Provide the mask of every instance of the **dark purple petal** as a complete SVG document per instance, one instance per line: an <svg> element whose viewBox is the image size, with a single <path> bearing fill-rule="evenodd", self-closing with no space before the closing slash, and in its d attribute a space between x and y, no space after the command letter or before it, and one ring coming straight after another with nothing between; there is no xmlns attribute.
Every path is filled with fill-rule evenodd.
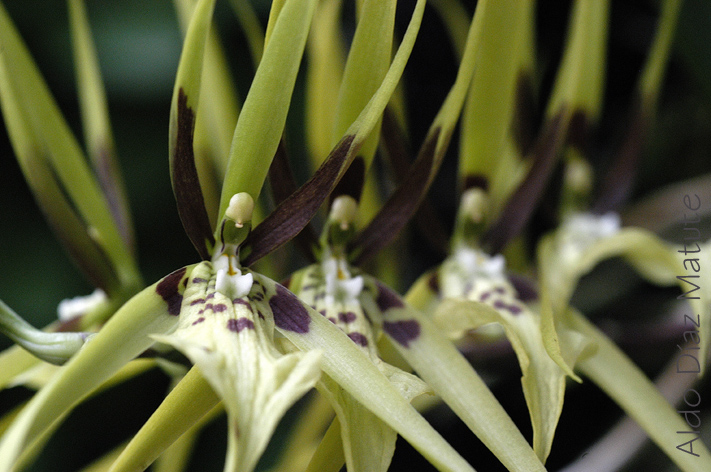
<svg viewBox="0 0 711 472"><path fill-rule="evenodd" d="M540 200L555 167L557 154L565 139L563 121L563 111L548 121L533 150L533 162L526 177L518 188L509 199L499 218L484 235L484 245L491 254L499 253L512 238L519 234L529 220Z"/></svg>
<svg viewBox="0 0 711 472"><path fill-rule="evenodd" d="M304 228L317 212L323 202L330 194L347 167L349 157L357 150L353 145L354 136L346 136L337 145L326 160L309 180L285 200L251 232L244 244L246 255L242 262L246 266L250 265L292 239Z"/></svg>
<svg viewBox="0 0 711 472"><path fill-rule="evenodd" d="M396 237L415 213L425 196L434 176L438 170L441 156L435 155L436 147L442 129L435 128L428 135L423 144L419 154L408 173L406 177L365 229L358 234L350 246L350 250L355 254L354 264L359 265L388 244Z"/></svg>
<svg viewBox="0 0 711 472"><path fill-rule="evenodd" d="M195 112L187 104L187 97L181 87L178 92L177 115L177 130L173 153L170 157L171 180L180 218L186 233L202 258L206 260L210 258L207 243L214 244L214 238L206 209L195 163L195 157L193 147L193 139L195 119Z"/></svg>

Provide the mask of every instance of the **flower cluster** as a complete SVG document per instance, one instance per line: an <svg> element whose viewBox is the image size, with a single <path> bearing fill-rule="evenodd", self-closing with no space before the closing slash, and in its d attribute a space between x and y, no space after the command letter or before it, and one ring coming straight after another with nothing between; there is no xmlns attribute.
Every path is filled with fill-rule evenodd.
<svg viewBox="0 0 711 472"><path fill-rule="evenodd" d="M7 12L0 4L0 107L17 161L46 219L96 291L59 303L59 319L40 331L0 301L0 330L17 344L0 354L0 390L22 385L33 391L16 410L0 410L0 472L28 468L60 423L88 397L128 382L147 369L159 369L172 386L143 425L84 470L91 471L188 470L190 453L206 425L219 415L226 418L225 472L246 472L270 466L261 461L279 428L285 430L285 444L271 466L275 470L375 472L391 469L398 435L439 471L470 471L490 464L456 444L431 423L444 403L503 467L511 471L542 472L565 440L556 434L571 382L597 385L633 419L677 467L687 471L711 471L711 456L702 441L679 441L676 433L692 427L651 380L573 299L585 276L605 260L620 257L657 293L675 286L699 313L694 336L683 336L699 353L699 378L706 363L711 322L708 282L695 287L704 293L691 298L685 268L699 272L710 263L706 244L698 245L698 258L681 260L672 243L649 230L624 224L619 212L628 197L646 134L652 124L681 2L663 1L653 42L638 82L629 137L606 172L597 167L589 142L602 115L611 1L573 0L563 54L551 85L536 84L536 2L479 0L471 11L456 0L436 0L426 16L425 1L365 0L352 3L335 0L274 0L264 27L248 0L230 2L249 46L240 53L255 64L249 91L239 103L227 56L213 27L216 0L175 0L183 41L169 114L168 164L179 218L196 254L193 262L146 286L141 273L126 191L119 171L98 61L83 0L67 1L85 139L83 147L72 132ZM458 69L414 159L408 155L411 131L407 114L420 114L417 101L405 103L407 83L401 79L429 14L437 17L450 37ZM496 381L506 377L480 364L510 349L529 423L511 415L494 392ZM454 223L449 226L428 196L447 156L458 151L450 143L459 143ZM635 451L611 455L604 436L587 470L618 469ZM287 117L303 112L306 150L291 142ZM444 253L432 270L412 276L413 267L438 246ZM413 221L422 235L414 250L397 237ZM546 105L537 119L533 98ZM303 91L306 104L298 109L298 91Z"/></svg>

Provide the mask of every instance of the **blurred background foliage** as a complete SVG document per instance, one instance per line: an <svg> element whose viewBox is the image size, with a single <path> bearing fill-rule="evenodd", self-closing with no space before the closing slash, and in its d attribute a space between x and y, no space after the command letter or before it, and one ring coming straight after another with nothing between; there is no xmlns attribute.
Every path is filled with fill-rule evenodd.
<svg viewBox="0 0 711 472"><path fill-rule="evenodd" d="M169 181L167 151L170 98L181 45L181 37L172 3L166 0L86 0L106 87L120 163L123 169L136 228L140 264L146 281L150 283L176 268L197 260L178 218ZM711 172L711 1L685 0L654 127L645 149L633 201L643 198L661 186ZM35 326L42 326L56 319L56 306L61 299L90 293L93 288L80 275L53 236L29 193L12 153L4 127L0 126L0 297ZM157 405L169 381L155 371L86 403L63 427L32 470L75 470L91 457L97 457L117 441L129 437ZM648 0L613 0L611 12L605 102L591 157L597 170L603 169L619 146L627 126L633 88L655 31L658 3ZM59 0L36 2L5 0L5 5L29 47L72 128L81 136L65 1ZM442 25L433 9L429 7L404 80L412 149L418 146L456 74L456 62ZM598 391L578 389L569 392L548 466L553 471L583 453L586 445L618 419L621 411ZM540 0L537 15L538 113L543 108L560 58L571 3L559 0ZM218 2L215 18L241 94L244 98L253 70L244 40L227 2ZM509 353L493 358L494 371L502 378L494 390L526 435L530 429L514 357ZM446 223L451 224L454 208L455 156L449 156L435 185L433 200ZM441 408L431 417L436 427L448 427L447 438L468 457L490 454L482 447L472 444L473 438L453 421L454 417ZM193 470L221 470L225 437L216 423L217 433L205 436L200 442ZM673 290L650 299L638 290L625 300L640 303L606 308L613 316L642 318L659 303L675 299ZM674 351L675 339L653 352L633 343L622 346L653 376ZM294 149L302 143L303 97L297 92L288 122L287 139ZM417 455L402 441L391 470L410 470ZM22 388L0 393L0 410L6 410L28 396ZM660 470L655 449L647 448L634 470ZM412 253L423 269L437 262L438 256L425 249ZM593 273L585 288L594 295L611 287L601 285L607 278ZM254 1L259 17L266 23L269 1ZM402 1L402 22L415 2ZM398 289L404 290L417 274L409 274ZM0 336L0 350L11 345L8 339ZM68 469L56 467L59 456ZM595 272L606 274L607 263ZM410 247L421 248L424 243L417 242ZM624 281L626 271L615 279Z"/></svg>

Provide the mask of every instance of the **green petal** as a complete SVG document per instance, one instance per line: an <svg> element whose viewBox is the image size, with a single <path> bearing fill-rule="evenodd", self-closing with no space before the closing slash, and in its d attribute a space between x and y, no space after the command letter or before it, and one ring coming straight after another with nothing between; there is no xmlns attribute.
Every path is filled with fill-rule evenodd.
<svg viewBox="0 0 711 472"><path fill-rule="evenodd" d="M319 166L334 146L331 135L323 131L332 128L335 121L335 111L345 61L344 50L340 34L340 16L342 0L329 0L318 3L314 16L309 40L307 44L307 54L309 62L306 81L305 128L310 157L313 164L314 169Z"/></svg>
<svg viewBox="0 0 711 472"><path fill-rule="evenodd" d="M195 122L200 96L202 72L206 44L215 2L211 0L203 0L195 7L185 39L176 77L171 104L169 128L169 156L171 180L180 218L186 233L202 258L209 259L211 247L214 243L213 230L206 208L198 169L209 167L209 163L198 162L198 158L205 158L205 155L196 155L194 147Z"/></svg>
<svg viewBox="0 0 711 472"><path fill-rule="evenodd" d="M176 317L170 314L174 311L176 303L182 298L184 275L191 272L192 266L177 271L139 293L130 300L108 321L95 338L64 366L59 374L32 399L0 442L0 471L9 471L25 447L41 434L93 390L119 370L123 366L155 342L148 336L153 333L168 332L174 328L177 322Z"/></svg>
<svg viewBox="0 0 711 472"><path fill-rule="evenodd" d="M389 337L400 353L417 372L453 410L509 470L545 470L541 462L516 426L483 381L453 344L447 339L428 317L406 305L394 292L380 284L376 302L369 303L376 306L367 307L367 299L363 300L364 306L371 317L382 311L382 320L373 322L382 324L384 333Z"/></svg>
<svg viewBox="0 0 711 472"><path fill-rule="evenodd" d="M542 330L546 348L553 359L573 378L577 378L563 360L556 332L556 323L565 314L568 303L580 278L594 268L600 262L611 257L622 257L629 263L644 277L653 283L666 286L677 282L676 276L683 272L670 247L660 239L648 231L635 228L625 228L614 234L587 245L575 247L576 242L567 243L564 228L544 238L538 248L541 288L540 294L541 300Z"/></svg>
<svg viewBox="0 0 711 472"><path fill-rule="evenodd" d="M107 101L99 66L83 0L70 0L69 5L69 15L80 105L86 148L121 235L127 247L134 251L134 236L126 192L118 164L109 117Z"/></svg>
<svg viewBox="0 0 711 472"><path fill-rule="evenodd" d="M340 87L336 109L331 145L336 144L357 117L380 86L389 68L392 51L396 1L390 0L364 0L360 6L358 23L349 51ZM359 155L363 160L363 173L369 168L379 141L380 127L378 123L364 142ZM359 176L362 185L365 174Z"/></svg>
<svg viewBox="0 0 711 472"><path fill-rule="evenodd" d="M0 390L13 386L16 378L31 369L35 366L40 365L41 361L19 346L15 345L0 353Z"/></svg>
<svg viewBox="0 0 711 472"><path fill-rule="evenodd" d="M331 322L310 307L306 306L297 298L280 285L260 277L261 282L269 289L269 303L272 308L277 330L302 351L318 350L323 353L322 362L322 370L357 400L396 431L440 470L472 470L471 466L424 420L356 344Z"/></svg>
<svg viewBox="0 0 711 472"><path fill-rule="evenodd" d="M631 417L646 431L649 436L681 470L690 472L711 470L711 455L697 433L689 434L680 433L692 429L677 409L670 405L653 384L635 364L608 338L580 314L573 314L570 318L570 326L592 340L599 347L596 354L580 362L577 367L604 391ZM685 452L692 450L698 456Z"/></svg>
<svg viewBox="0 0 711 472"><path fill-rule="evenodd" d="M566 373L551 359L543 345L540 328L540 318L536 313L526 310L515 316L496 310L485 304L467 300L447 299L440 304L435 313L434 320L443 332L449 332L451 337L456 339L466 331L474 329L489 323L497 323L501 324L517 356L522 372L522 384L533 427L533 450L544 463L550 452L557 424L562 410L564 399Z"/></svg>
<svg viewBox="0 0 711 472"><path fill-rule="evenodd" d="M219 399L197 369L193 367L168 395L161 404L123 450L111 467L112 472L145 470L155 459L203 416L219 403Z"/></svg>
<svg viewBox="0 0 711 472"><path fill-rule="evenodd" d="M241 192L247 192L257 201L271 162L281 138L295 82L316 2L312 0L288 0L276 19L272 35L265 48L264 54L255 75L235 128L226 175L222 190L219 213L217 221L221 221L232 196Z"/></svg>

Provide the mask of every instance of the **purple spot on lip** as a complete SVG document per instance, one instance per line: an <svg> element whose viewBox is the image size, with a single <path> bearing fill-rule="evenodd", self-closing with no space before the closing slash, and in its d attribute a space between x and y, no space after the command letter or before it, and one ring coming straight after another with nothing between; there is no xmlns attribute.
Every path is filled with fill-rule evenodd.
<svg viewBox="0 0 711 472"><path fill-rule="evenodd" d="M205 299L201 298L194 300L189 304L192 306L206 302L205 301Z"/></svg>
<svg viewBox="0 0 711 472"><path fill-rule="evenodd" d="M356 319L356 314L353 312L342 312L338 314L338 318L340 322L347 323L351 323L355 321Z"/></svg>
<svg viewBox="0 0 711 472"><path fill-rule="evenodd" d="M519 306L515 305L509 305L508 308L511 313L515 315L519 314L523 311L522 310Z"/></svg>
<svg viewBox="0 0 711 472"><path fill-rule="evenodd" d="M348 337L352 340L357 344L361 346L366 347L368 344L368 340L364 334L356 332L348 333Z"/></svg>
<svg viewBox="0 0 711 472"><path fill-rule="evenodd" d="M491 296L491 292L487 292L489 291L482 293L480 296L480 301L485 301Z"/></svg>
<svg viewBox="0 0 711 472"><path fill-rule="evenodd" d="M183 297L178 288L183 277L186 271L186 268L181 268L164 277L156 286L156 291L168 305L168 314L175 316L179 315Z"/></svg>
<svg viewBox="0 0 711 472"><path fill-rule="evenodd" d="M215 292L213 292L209 293L206 297L206 301L208 299L211 299L215 297Z"/></svg>
<svg viewBox="0 0 711 472"><path fill-rule="evenodd" d="M400 308L404 307L404 304L399 296L394 292L392 290L381 284L378 284L378 294L376 302L379 308L384 312L392 308Z"/></svg>
<svg viewBox="0 0 711 472"><path fill-rule="evenodd" d="M383 329L387 334L404 347L408 347L410 341L412 341L418 338L420 334L420 324L415 320L402 320L404 321L387 322L383 322Z"/></svg>
<svg viewBox="0 0 711 472"><path fill-rule="evenodd" d="M254 312L253 311L251 304L246 300L241 298L237 298L233 300L233 304L245 306L250 312Z"/></svg>
<svg viewBox="0 0 711 472"><path fill-rule="evenodd" d="M332 317L329 317L327 318L331 323L336 324L337 322L336 318Z"/></svg>
<svg viewBox="0 0 711 472"><path fill-rule="evenodd" d="M192 283L196 283L195 284L207 282L207 279L196 277L192 279Z"/></svg>
<svg viewBox="0 0 711 472"><path fill-rule="evenodd" d="M205 321L205 318L203 317L199 317L197 320L192 323L193 326L203 322Z"/></svg>
<svg viewBox="0 0 711 472"><path fill-rule="evenodd" d="M282 329L298 333L307 333L309 330L310 318L308 312L299 299L280 284L276 284L276 294L269 299L269 305L273 313L276 327Z"/></svg>
<svg viewBox="0 0 711 472"><path fill-rule="evenodd" d="M226 310L227 310L227 306L223 304L215 304L213 308L214 311L217 312L222 312Z"/></svg>
<svg viewBox="0 0 711 472"><path fill-rule="evenodd" d="M227 329L233 332L238 333L244 329L254 329L254 323L250 319L246 318L240 318L238 319L231 319L227 321Z"/></svg>

